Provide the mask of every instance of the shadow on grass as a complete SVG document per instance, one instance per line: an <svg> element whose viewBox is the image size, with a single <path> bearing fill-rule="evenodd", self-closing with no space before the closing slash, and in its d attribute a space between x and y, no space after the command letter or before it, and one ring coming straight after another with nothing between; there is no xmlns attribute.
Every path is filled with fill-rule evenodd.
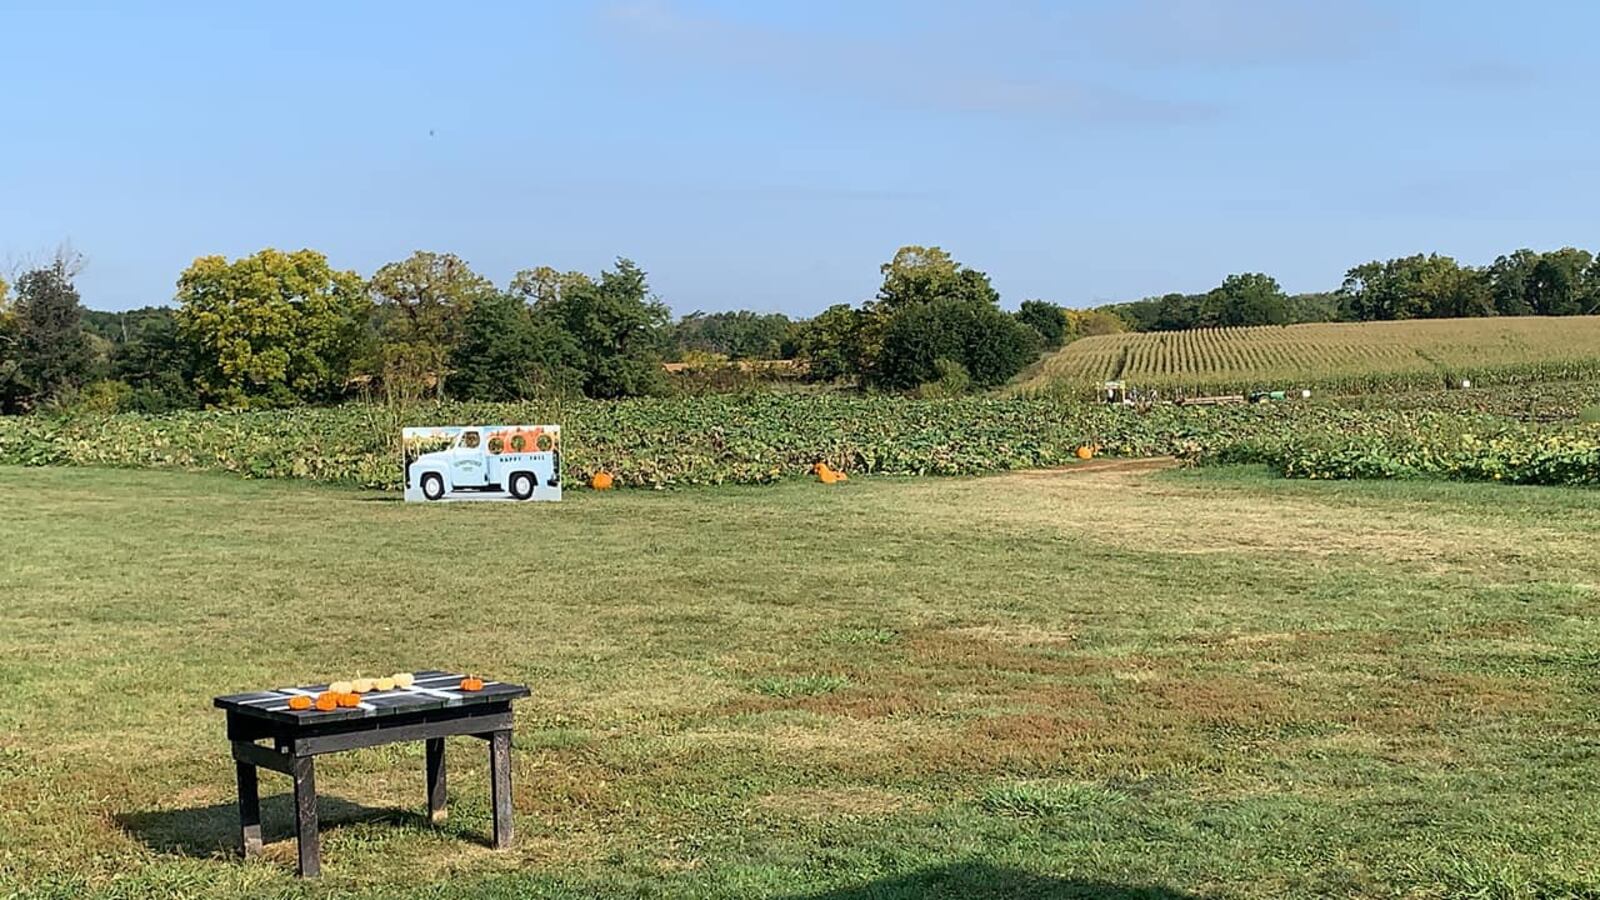
<svg viewBox="0 0 1600 900"><path fill-rule="evenodd" d="M113 817L122 829L155 851L205 857L238 853L240 845L238 808L234 802L228 802L197 808L120 813ZM318 797L319 832L325 834L340 827L375 822L408 828L423 829L431 827L423 815L411 811L370 807L324 795ZM268 843L295 837L292 794L262 797L261 804L263 842Z"/></svg>
<svg viewBox="0 0 1600 900"><path fill-rule="evenodd" d="M1198 896L1157 886L1134 886L1042 875L1018 869L1003 868L979 862L947 865L825 892L792 896L789 900L924 900L928 898L947 898L951 900L1020 900L1065 900L1069 898L1104 900L1198 900Z"/></svg>

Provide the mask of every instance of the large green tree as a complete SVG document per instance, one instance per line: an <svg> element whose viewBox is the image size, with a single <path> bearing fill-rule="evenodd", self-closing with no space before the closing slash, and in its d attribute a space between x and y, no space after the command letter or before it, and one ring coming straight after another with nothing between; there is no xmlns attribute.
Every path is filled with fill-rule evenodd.
<svg viewBox="0 0 1600 900"><path fill-rule="evenodd" d="M1067 338L1067 322L1066 311L1059 305L1041 300L1026 300L1021 303L1016 315L1018 320L1038 333L1044 346L1048 348L1059 348Z"/></svg>
<svg viewBox="0 0 1600 900"><path fill-rule="evenodd" d="M1042 344L1039 333L998 309L999 296L985 273L962 265L940 248L911 245L899 249L892 260L879 268L884 279L874 301L865 306L858 338L862 360L861 373L872 384L892 389L912 389L960 369L978 386L991 386L1008 379L1036 356Z"/></svg>
<svg viewBox="0 0 1600 900"><path fill-rule="evenodd" d="M1041 344L1038 334L992 304L975 304L953 296L908 306L890 318L884 338L877 379L879 386L897 390L913 389L942 377L940 362L959 365L978 387L992 387L1004 383L1037 357Z"/></svg>
<svg viewBox="0 0 1600 900"><path fill-rule="evenodd" d="M1206 327L1229 327L1276 324L1286 324L1289 320L1288 299L1276 280L1262 272L1229 275L1223 283L1206 294L1200 303L1200 323Z"/></svg>
<svg viewBox="0 0 1600 900"><path fill-rule="evenodd" d="M864 369L862 338L863 321L867 315L848 304L835 304L799 326L797 340L797 357L806 364L809 378L820 381L836 381L858 377Z"/></svg>
<svg viewBox="0 0 1600 900"><path fill-rule="evenodd" d="M1419 254L1385 261L1372 261L1350 269L1341 288L1349 318L1359 321L1485 315L1494 314L1495 303L1482 275L1469 267L1462 267L1451 257Z"/></svg>
<svg viewBox="0 0 1600 900"><path fill-rule="evenodd" d="M472 271L468 264L455 254L418 251L405 260L386 264L373 275L367 287L375 304L380 363L385 380L414 379L432 386L437 396L443 396L449 361L462 332L463 325L475 304L497 294L492 282Z"/></svg>
<svg viewBox="0 0 1600 900"><path fill-rule="evenodd" d="M550 266L540 266L516 272L510 284L509 293L531 306L543 306L558 302L566 292L575 288L592 285L593 281L587 274L577 271L562 272Z"/></svg>
<svg viewBox="0 0 1600 900"><path fill-rule="evenodd" d="M17 375L29 404L33 406L66 396L84 384L89 376L92 359L88 340L82 328L83 310L68 261L58 258L54 263L27 272L18 279L14 310Z"/></svg>
<svg viewBox="0 0 1600 900"><path fill-rule="evenodd" d="M891 261L879 266L883 279L876 298L876 306L879 311L890 315L907 306L948 298L979 304L998 304L999 296L984 273L964 266L941 248L910 245L899 248Z"/></svg>
<svg viewBox="0 0 1600 900"><path fill-rule="evenodd" d="M459 399L511 401L576 392L584 384L576 341L544 310L529 307L522 299L507 292L480 297L463 320L460 338L451 354L446 385L449 395Z"/></svg>
<svg viewBox="0 0 1600 900"><path fill-rule="evenodd" d="M322 254L308 249L289 253L270 249L230 262L218 255L199 258L179 277L177 325L195 362L197 391L205 402L229 406L276 405L333 399L343 393L370 309L363 280L354 272L333 269Z"/></svg>
<svg viewBox="0 0 1600 900"><path fill-rule="evenodd" d="M1594 257L1587 251L1570 247L1543 253L1533 268L1531 280L1527 287L1527 296L1535 314L1555 316L1578 314L1585 311L1591 290L1588 280Z"/></svg>
<svg viewBox="0 0 1600 900"><path fill-rule="evenodd" d="M534 304L538 311L548 316L574 340L584 393L591 397L608 398L655 394L666 389L661 354L665 327L669 319L668 307L649 292L646 273L630 260L619 257L614 268L602 273L598 279L565 279L559 290Z"/></svg>

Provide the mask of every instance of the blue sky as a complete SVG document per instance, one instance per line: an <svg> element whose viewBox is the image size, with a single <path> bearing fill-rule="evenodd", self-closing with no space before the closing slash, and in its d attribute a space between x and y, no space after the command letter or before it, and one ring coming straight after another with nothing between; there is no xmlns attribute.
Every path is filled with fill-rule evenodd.
<svg viewBox="0 0 1600 900"><path fill-rule="evenodd" d="M873 293L879 264L905 243L937 244L991 275L1009 307L1032 296L1076 306L1215 285L1229 272L1267 270L1293 292L1336 287L1346 267L1368 259L1434 250L1479 264L1518 246L1600 245L1600 53L1600 3L1574 2L1191 0L755 3L667 0L578 3L0 3L0 262L26 263L67 240L90 261L79 284L90 307L114 309L170 300L176 276L195 256L312 247L362 274L418 249L454 251L499 283L535 264L595 271L620 254L638 260L673 310L749 308L804 315Z"/></svg>

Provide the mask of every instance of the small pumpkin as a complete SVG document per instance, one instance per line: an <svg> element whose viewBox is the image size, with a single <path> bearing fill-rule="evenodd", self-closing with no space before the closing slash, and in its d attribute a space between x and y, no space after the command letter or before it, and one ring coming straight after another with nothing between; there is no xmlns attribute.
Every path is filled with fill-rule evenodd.
<svg viewBox="0 0 1600 900"><path fill-rule="evenodd" d="M313 703L312 698L302 695L296 695L288 699L288 708L292 710L299 711L309 710Z"/></svg>
<svg viewBox="0 0 1600 900"><path fill-rule="evenodd" d="M484 687L484 683L481 679L474 676L464 677L459 688L464 691L471 692L481 691Z"/></svg>
<svg viewBox="0 0 1600 900"><path fill-rule="evenodd" d="M1081 460L1089 460L1093 458L1095 454L1095 450L1092 446L1086 445L1082 445L1077 448L1076 453L1077 458Z"/></svg>
<svg viewBox="0 0 1600 900"><path fill-rule="evenodd" d="M338 697L330 692L323 692L317 696L314 704L316 709L324 712L333 711L338 708Z"/></svg>
<svg viewBox="0 0 1600 900"><path fill-rule="evenodd" d="M596 473L591 477L590 482L591 488L602 491L612 489L614 482L613 476L607 472L602 471Z"/></svg>
<svg viewBox="0 0 1600 900"><path fill-rule="evenodd" d="M344 708L357 708L360 702L359 694L351 693L340 694L337 700L337 706Z"/></svg>
<svg viewBox="0 0 1600 900"><path fill-rule="evenodd" d="M372 691L374 687L374 683L373 679L367 678L359 678L354 680L350 691L357 694L366 693Z"/></svg>

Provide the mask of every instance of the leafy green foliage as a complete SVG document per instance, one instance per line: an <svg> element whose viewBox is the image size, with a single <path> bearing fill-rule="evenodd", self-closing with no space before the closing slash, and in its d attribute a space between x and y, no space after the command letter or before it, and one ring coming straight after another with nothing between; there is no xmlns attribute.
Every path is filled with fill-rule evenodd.
<svg viewBox="0 0 1600 900"><path fill-rule="evenodd" d="M905 307L889 319L877 368L877 383L892 389L909 390L941 377L938 360L947 360L960 364L977 386L990 387L1004 383L1036 358L1039 347L1038 334L991 304L974 304L953 296Z"/></svg>
<svg viewBox="0 0 1600 900"><path fill-rule="evenodd" d="M590 397L613 398L662 393L665 384L661 361L662 332L670 316L666 306L650 294L645 272L630 260L620 258L613 269L603 272L597 281L573 280L558 294L536 304L539 311L551 317L574 340L584 393Z"/></svg>
<svg viewBox="0 0 1600 900"><path fill-rule="evenodd" d="M875 309L881 313L891 315L902 309L940 299L951 299L974 305L996 305L1000 298L985 273L961 265L941 248L911 245L899 248L892 260L879 268L884 279L877 294Z"/></svg>
<svg viewBox="0 0 1600 900"><path fill-rule="evenodd" d="M1055 304L1040 300L1024 300L1016 315L1018 321L1033 329L1039 336L1043 346L1050 349L1058 348L1065 342L1068 324L1066 310Z"/></svg>
<svg viewBox="0 0 1600 900"><path fill-rule="evenodd" d="M576 342L545 313L531 309L514 295L496 293L479 298L462 321L461 336L449 355L448 393L455 398L497 401L511 401L576 392L581 382Z"/></svg>
<svg viewBox="0 0 1600 900"><path fill-rule="evenodd" d="M87 311L84 322L85 331L108 344L109 349L106 370L107 376L128 386L131 390L121 393L121 410L157 413L198 405L194 382L196 368L193 348L181 336L175 311L172 307L151 306L122 312Z"/></svg>
<svg viewBox="0 0 1600 900"><path fill-rule="evenodd" d="M793 357L795 349L795 326L788 317L780 313L762 314L744 310L706 314L698 311L688 314L670 327L668 341L674 355L680 358L687 353L711 353L735 360L747 359L766 360Z"/></svg>
<svg viewBox="0 0 1600 900"><path fill-rule="evenodd" d="M1360 321L1493 315L1494 309L1487 286L1478 273L1448 257L1431 254L1363 264L1349 270L1341 290L1352 318Z"/></svg>
<svg viewBox="0 0 1600 900"><path fill-rule="evenodd" d="M822 381L833 381L856 377L867 365L864 343L865 315L848 304L835 304L800 326L798 338L798 357L807 364L812 378Z"/></svg>
<svg viewBox="0 0 1600 900"><path fill-rule="evenodd" d="M493 283L478 275L457 255L418 251L406 260L383 265L371 278L368 288L375 303L380 363L385 381L408 380L423 386L431 385L442 396L450 358L460 339L465 322L475 305L495 295Z"/></svg>
<svg viewBox="0 0 1600 900"><path fill-rule="evenodd" d="M231 263L219 255L199 258L179 277L177 322L182 336L195 353L197 390L204 401L227 406L271 406L332 399L343 393L370 309L362 280L354 272L334 270L322 254L307 249L288 254L270 248Z"/></svg>
<svg viewBox="0 0 1600 900"><path fill-rule="evenodd" d="M29 271L18 279L16 301L14 306L16 375L29 405L36 406L68 396L87 380L91 363L90 349L82 329L82 307L67 264L64 260L58 259L52 264Z"/></svg>
<svg viewBox="0 0 1600 900"><path fill-rule="evenodd" d="M1494 310L1503 315L1567 315L1593 313L1600 307L1600 266L1589 251L1568 247L1544 253L1523 249L1500 257L1483 273Z"/></svg>
<svg viewBox="0 0 1600 900"><path fill-rule="evenodd" d="M892 261L881 266L884 277L876 301L863 308L858 336L862 362L860 371L872 384L893 390L911 390L941 377L938 360L959 364L976 386L990 387L1003 383L1035 359L1042 342L1039 333L998 309L999 296L984 273L961 265L939 247L902 246Z"/></svg>
<svg viewBox="0 0 1600 900"><path fill-rule="evenodd" d="M10 414L22 411L26 395L26 389L21 376L20 347L20 336L15 312L6 303L0 303L0 414Z"/></svg>
<svg viewBox="0 0 1600 900"><path fill-rule="evenodd" d="M1288 299L1274 278L1260 273L1229 275L1221 285L1208 293L1201 304L1200 326L1204 327L1229 327L1286 324L1289 320Z"/></svg>
<svg viewBox="0 0 1600 900"><path fill-rule="evenodd" d="M110 465L218 469L255 477L294 477L395 489L401 478L396 436L401 426L446 422L559 421L564 426L564 474L573 481L604 469L622 485L655 487L735 483L766 483L805 475L818 459L847 472L895 475L964 475L1071 464L1080 445L1095 444L1108 456L1174 455L1201 462L1257 462L1296 477L1420 477L1589 485L1600 480L1600 431L1585 425L1545 425L1483 412L1358 408L1292 403L1209 407L1158 406L1147 411L1043 399L916 400L900 397L754 395L635 400L421 405L396 413L390 408L362 404L290 411L208 412L73 418L26 417L0 420L0 463Z"/></svg>

